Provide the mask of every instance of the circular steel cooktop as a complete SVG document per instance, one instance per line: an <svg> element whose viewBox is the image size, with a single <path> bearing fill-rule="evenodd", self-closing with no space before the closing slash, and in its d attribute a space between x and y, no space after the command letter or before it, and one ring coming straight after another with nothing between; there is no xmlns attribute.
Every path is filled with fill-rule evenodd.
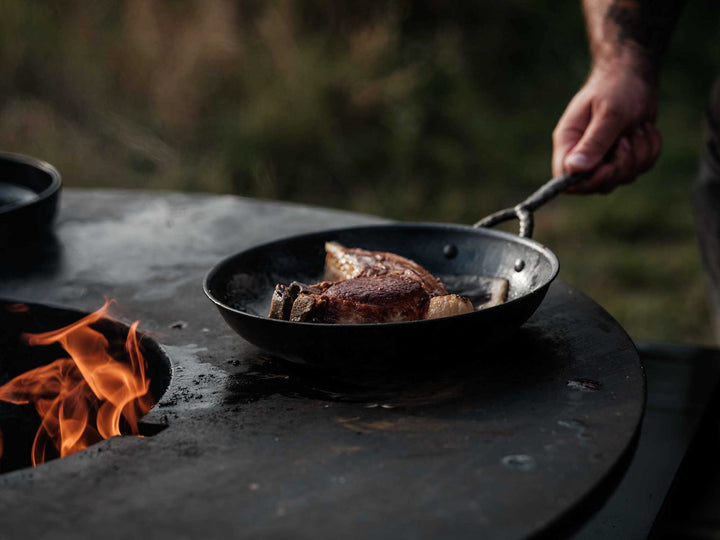
<svg viewBox="0 0 720 540"><path fill-rule="evenodd" d="M368 216L237 198L166 193L67 190L55 237L16 254L0 271L0 297L97 309L105 295L117 299L127 320L141 319L143 328L161 342L173 361L173 382L145 421L167 424L168 428L152 438L120 437L39 468L13 472L0 477L4 535L22 537L37 536L51 526L58 536L90 536L99 524L119 537L154 529L166 537L242 537L373 538L520 538L559 530L580 522L603 501L631 454L644 407L644 372L633 344L619 325L594 302L560 280L554 283L539 309L506 347L492 349L478 339L464 363L451 366L440 356L432 369L408 370L404 376L378 380L340 378L274 361L233 333L202 294L201 281L208 267L225 255L293 233L378 222ZM56 520L58 506L73 518L63 525Z"/></svg>

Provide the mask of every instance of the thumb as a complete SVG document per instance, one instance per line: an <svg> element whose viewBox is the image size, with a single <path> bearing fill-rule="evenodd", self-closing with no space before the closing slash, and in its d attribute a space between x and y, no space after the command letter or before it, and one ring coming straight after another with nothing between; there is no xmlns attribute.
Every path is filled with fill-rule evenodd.
<svg viewBox="0 0 720 540"><path fill-rule="evenodd" d="M583 172L595 168L603 159L613 146L627 125L620 116L605 114L594 115L581 138L564 160L564 165L568 172Z"/></svg>

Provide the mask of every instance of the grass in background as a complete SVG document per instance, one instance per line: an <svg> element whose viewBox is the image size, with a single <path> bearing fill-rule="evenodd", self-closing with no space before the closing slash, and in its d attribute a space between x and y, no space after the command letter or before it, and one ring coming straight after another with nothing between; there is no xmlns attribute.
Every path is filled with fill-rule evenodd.
<svg viewBox="0 0 720 540"><path fill-rule="evenodd" d="M518 0L492 4L394 1L267 0L263 1L195 0L168 2L142 0L57 2L8 0L0 20L0 149L37 155L59 166L67 185L208 191L295 201L373 213L397 219L470 223L495 210L516 203L550 176L550 134L565 105L584 79L588 62L582 17L575 2L546 5ZM607 196L562 197L538 212L536 238L548 244L562 260L561 276L602 303L634 337L662 341L710 343L712 339L703 278L695 242L689 198L701 140L701 114L716 67L718 9L710 1L690 3L674 39L663 80L660 126L665 138L664 154L655 169L636 183Z"/></svg>

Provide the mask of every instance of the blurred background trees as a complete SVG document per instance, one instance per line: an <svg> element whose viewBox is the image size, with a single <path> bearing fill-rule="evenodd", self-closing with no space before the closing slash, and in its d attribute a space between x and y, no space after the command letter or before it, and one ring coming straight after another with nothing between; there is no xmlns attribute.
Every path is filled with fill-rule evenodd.
<svg viewBox="0 0 720 540"><path fill-rule="evenodd" d="M587 72L588 57L579 2L544 3L515 0L500 2L297 0L181 0L79 0L75 2L5 0L0 19L0 149L35 155L59 167L68 186L164 189L217 192L301 202L367 212L395 219L470 223L495 210L513 204L550 177L551 130ZM702 137L702 115L708 90L717 71L719 9L711 0L690 2L674 38L662 81L660 126L666 146L657 167L638 182L607 196L562 197L539 212L535 237L555 250L562 262L561 277L597 299L636 337L658 341L713 342L689 199Z"/></svg>

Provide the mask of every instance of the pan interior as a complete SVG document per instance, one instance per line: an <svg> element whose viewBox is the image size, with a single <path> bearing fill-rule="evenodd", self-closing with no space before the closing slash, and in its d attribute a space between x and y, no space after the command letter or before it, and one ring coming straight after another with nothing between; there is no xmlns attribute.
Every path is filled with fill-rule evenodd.
<svg viewBox="0 0 720 540"><path fill-rule="evenodd" d="M537 243L503 232L452 225L419 224L380 226L336 230L294 237L257 247L241 253L222 262L208 275L207 288L212 297L231 308L246 313L263 317L267 315L273 290L277 283L289 284L292 280L311 284L321 280L325 255L324 244L328 241L336 241L346 246L395 253L416 261L443 281L451 293L460 294L476 285L479 277L500 277L509 281L508 303L528 294L553 280L558 270L557 260L551 252Z"/></svg>

